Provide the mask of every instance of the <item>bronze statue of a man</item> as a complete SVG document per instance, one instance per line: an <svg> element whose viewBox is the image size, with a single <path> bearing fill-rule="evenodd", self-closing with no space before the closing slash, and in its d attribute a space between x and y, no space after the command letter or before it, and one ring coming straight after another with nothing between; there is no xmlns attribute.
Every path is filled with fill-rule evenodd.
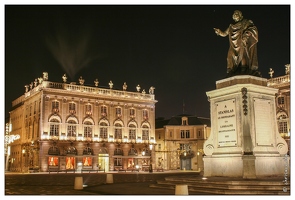
<svg viewBox="0 0 295 200"><path fill-rule="evenodd" d="M228 76L238 75L242 74L246 75L250 75L261 76L258 70L257 48L258 36L258 31L254 23L250 20L244 19L241 11L235 10L232 17L235 22L234 24L230 24L228 28L224 32L219 29L214 28L216 34L223 37L229 36L229 42L230 46L228 51L227 62L227 70Z"/></svg>

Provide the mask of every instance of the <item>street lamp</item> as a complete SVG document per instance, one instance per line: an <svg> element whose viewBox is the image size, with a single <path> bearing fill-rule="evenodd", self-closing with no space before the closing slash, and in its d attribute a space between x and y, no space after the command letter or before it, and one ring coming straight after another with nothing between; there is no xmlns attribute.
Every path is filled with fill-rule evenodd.
<svg viewBox="0 0 295 200"><path fill-rule="evenodd" d="M153 172L152 163L152 154L153 146L151 143L149 146L151 153L150 161L149 172L152 173Z"/></svg>

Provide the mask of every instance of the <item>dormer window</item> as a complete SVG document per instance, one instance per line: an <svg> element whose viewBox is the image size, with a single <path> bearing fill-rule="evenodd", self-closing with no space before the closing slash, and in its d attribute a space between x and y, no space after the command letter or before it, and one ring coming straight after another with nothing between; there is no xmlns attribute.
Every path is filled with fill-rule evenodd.
<svg viewBox="0 0 295 200"><path fill-rule="evenodd" d="M182 125L188 125L188 118L186 117L182 117Z"/></svg>

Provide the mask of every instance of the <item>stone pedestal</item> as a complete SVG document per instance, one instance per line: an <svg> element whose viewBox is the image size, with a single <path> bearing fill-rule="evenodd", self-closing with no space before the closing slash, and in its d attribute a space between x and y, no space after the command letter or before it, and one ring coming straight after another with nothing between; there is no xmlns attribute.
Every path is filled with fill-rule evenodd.
<svg viewBox="0 0 295 200"><path fill-rule="evenodd" d="M267 87L267 79L246 75L241 75L228 78L216 82L216 90L210 91L206 93L210 102L211 126L211 131L210 136L204 144L204 176L225 176L251 178L255 178L258 176L283 175L284 171L284 157L288 149L285 141L279 134L276 119L275 96L277 89Z"/></svg>

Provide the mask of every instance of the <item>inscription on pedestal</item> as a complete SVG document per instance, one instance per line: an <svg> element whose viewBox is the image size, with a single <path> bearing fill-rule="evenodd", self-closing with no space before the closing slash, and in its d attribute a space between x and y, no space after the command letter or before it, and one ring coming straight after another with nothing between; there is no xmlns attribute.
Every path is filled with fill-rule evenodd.
<svg viewBox="0 0 295 200"><path fill-rule="evenodd" d="M217 109L217 113L218 135L218 145L219 147L228 146L235 146L237 145L237 141L236 120L236 112L235 99L231 99L225 101L219 102L215 104Z"/></svg>
<svg viewBox="0 0 295 200"><path fill-rule="evenodd" d="M270 100L255 98L254 99L254 105L255 121L256 137L256 141L257 145L271 145L272 137L272 128L270 112L271 110Z"/></svg>

